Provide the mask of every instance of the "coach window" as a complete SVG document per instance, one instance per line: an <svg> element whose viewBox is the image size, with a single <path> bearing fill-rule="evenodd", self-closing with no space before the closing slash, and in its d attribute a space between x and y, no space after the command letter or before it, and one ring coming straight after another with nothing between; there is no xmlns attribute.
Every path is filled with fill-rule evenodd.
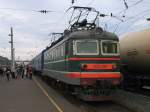
<svg viewBox="0 0 150 112"><path fill-rule="evenodd" d="M65 49L64 44L62 44L61 47L61 57L65 56L64 55L64 47Z"/></svg>
<svg viewBox="0 0 150 112"><path fill-rule="evenodd" d="M58 48L59 47L55 48L55 60L57 60L58 54Z"/></svg>
<svg viewBox="0 0 150 112"><path fill-rule="evenodd" d="M60 46L58 46L58 59L60 59Z"/></svg>
<svg viewBox="0 0 150 112"><path fill-rule="evenodd" d="M53 54L53 50L51 51L52 59L53 60L54 55Z"/></svg>
<svg viewBox="0 0 150 112"><path fill-rule="evenodd" d="M53 62L55 59L55 50L53 50Z"/></svg>
<svg viewBox="0 0 150 112"><path fill-rule="evenodd" d="M48 53L49 57L48 57L50 61L51 58L50 49Z"/></svg>
<svg viewBox="0 0 150 112"><path fill-rule="evenodd" d="M49 52L49 60L51 60L51 52Z"/></svg>
<svg viewBox="0 0 150 112"><path fill-rule="evenodd" d="M56 54L55 57L56 57L55 60L57 60L58 56L58 48L56 48L55 53Z"/></svg>
<svg viewBox="0 0 150 112"><path fill-rule="evenodd" d="M54 60L56 60L56 47L54 50Z"/></svg>
<svg viewBox="0 0 150 112"><path fill-rule="evenodd" d="M51 57L51 62L52 60L52 50L50 53Z"/></svg>
<svg viewBox="0 0 150 112"><path fill-rule="evenodd" d="M101 47L102 55L119 55L119 43L117 41L109 40L102 40L101 43Z"/></svg>
<svg viewBox="0 0 150 112"><path fill-rule="evenodd" d="M49 52L49 60L51 60L51 52Z"/></svg>
<svg viewBox="0 0 150 112"><path fill-rule="evenodd" d="M58 54L60 54L59 51L60 53L59 47L58 45L57 52L57 60L58 60L60 55Z"/></svg>
<svg viewBox="0 0 150 112"><path fill-rule="evenodd" d="M99 53L99 45L97 40L77 40L73 42L73 51L74 55L98 55Z"/></svg>
<svg viewBox="0 0 150 112"><path fill-rule="evenodd" d="M58 59L60 59L61 55L61 46L59 46L58 49Z"/></svg>
<svg viewBox="0 0 150 112"><path fill-rule="evenodd" d="M44 53L44 57L45 63L47 61L46 52Z"/></svg>

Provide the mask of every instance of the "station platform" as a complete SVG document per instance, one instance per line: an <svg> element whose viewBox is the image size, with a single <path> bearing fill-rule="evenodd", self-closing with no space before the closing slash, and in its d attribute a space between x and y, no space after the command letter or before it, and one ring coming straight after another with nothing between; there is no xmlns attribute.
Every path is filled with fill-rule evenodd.
<svg viewBox="0 0 150 112"><path fill-rule="evenodd" d="M41 80L41 78L37 76L34 76L32 80L31 80L27 78L21 79L22 78L16 79L12 79L9 81L7 81L6 77L1 77L0 75L0 112L134 112L140 112L149 112L150 100L150 98L144 97L143 96L128 92L120 90L118 90L114 96L114 100L109 102L85 102L72 95L64 94L60 91L56 89L51 87L51 86L46 84L44 80Z"/></svg>
<svg viewBox="0 0 150 112"><path fill-rule="evenodd" d="M45 94L42 93L44 92L40 89L35 81L36 80L24 79L12 79L9 81L7 81L5 77L0 77L0 112L58 112L54 106L50 102Z"/></svg>

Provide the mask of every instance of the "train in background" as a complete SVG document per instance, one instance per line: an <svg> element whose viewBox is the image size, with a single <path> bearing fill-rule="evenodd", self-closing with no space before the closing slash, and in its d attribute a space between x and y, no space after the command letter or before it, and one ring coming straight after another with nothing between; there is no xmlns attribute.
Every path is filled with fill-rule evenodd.
<svg viewBox="0 0 150 112"><path fill-rule="evenodd" d="M96 26L95 21L92 23L88 23L86 19L79 21L80 15L76 22L72 23L70 30L65 30L62 36L58 40L54 42L31 61L30 65L31 64L35 72L42 73L42 76L46 76L50 78L52 82L56 83L53 85L58 85L62 87L64 91L68 91L76 95L82 99L86 101L97 101L110 100L112 99L112 95L116 88L117 88L121 81L122 76L120 72L120 60L119 45L119 41L118 36L112 33L105 31L101 28ZM93 9L88 7L74 7L72 8L76 9L89 11L93 11ZM98 16L99 12L95 11ZM81 13L86 13L82 11Z"/></svg>
<svg viewBox="0 0 150 112"><path fill-rule="evenodd" d="M141 31L130 33L128 34L123 37L120 38L120 49L122 64L122 72L124 76L124 78L123 85L126 87L131 87L136 89L140 88L139 89L145 85L150 85L150 29L146 29Z"/></svg>

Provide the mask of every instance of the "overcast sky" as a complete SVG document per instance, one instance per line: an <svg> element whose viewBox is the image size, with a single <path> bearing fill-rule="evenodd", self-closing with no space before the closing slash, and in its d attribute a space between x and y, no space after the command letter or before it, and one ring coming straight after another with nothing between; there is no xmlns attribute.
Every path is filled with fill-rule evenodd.
<svg viewBox="0 0 150 112"><path fill-rule="evenodd" d="M10 58L10 45L8 42L10 41L10 37L8 36L10 32L10 27L14 27L14 35L15 57L18 61L18 59L25 60L32 59L36 55L50 43L51 37L47 35L51 32L62 32L68 26L67 21L70 15L64 12L72 5L70 0L0 0L0 27L1 25L0 32L0 55ZM146 21L146 18L150 17L150 0L126 0L129 7L129 9L125 11L122 10L126 9L123 0L77 0L74 5L77 6L89 6L94 8L102 13L109 15L112 13L119 19L108 17L100 18L100 25L107 30L111 32L115 32L119 36L123 35L126 33L147 28L150 28L150 22ZM50 12L46 14L39 13L38 10L49 10L55 12ZM143 1L141 3L135 4L139 1ZM125 20L122 22L118 19ZM121 17L125 14L125 18Z"/></svg>

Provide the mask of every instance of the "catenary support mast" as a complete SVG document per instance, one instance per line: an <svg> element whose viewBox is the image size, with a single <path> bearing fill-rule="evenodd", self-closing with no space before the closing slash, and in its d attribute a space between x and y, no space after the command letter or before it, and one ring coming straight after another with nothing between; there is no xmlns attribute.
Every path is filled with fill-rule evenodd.
<svg viewBox="0 0 150 112"><path fill-rule="evenodd" d="M10 45L11 43L11 71L14 72L15 72L15 60L14 51L14 47L13 43L14 45L13 38L13 28L11 26L11 33L9 35L11 38Z"/></svg>

